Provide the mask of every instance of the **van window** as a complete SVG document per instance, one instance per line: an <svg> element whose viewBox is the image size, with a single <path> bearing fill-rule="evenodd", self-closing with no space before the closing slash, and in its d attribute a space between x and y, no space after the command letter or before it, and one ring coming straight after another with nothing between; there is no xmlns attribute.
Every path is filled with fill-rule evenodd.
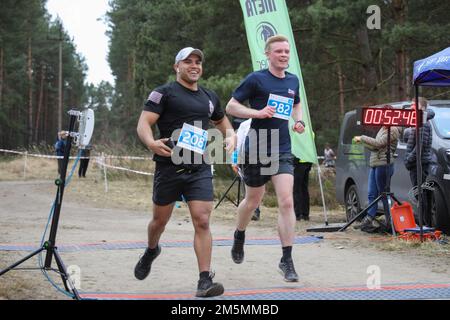
<svg viewBox="0 0 450 320"><path fill-rule="evenodd" d="M343 144L352 144L352 140L354 136L357 136L362 135L362 130L361 126L356 124L356 117L357 117L356 113L350 116L347 120L344 130L343 137Z"/></svg>

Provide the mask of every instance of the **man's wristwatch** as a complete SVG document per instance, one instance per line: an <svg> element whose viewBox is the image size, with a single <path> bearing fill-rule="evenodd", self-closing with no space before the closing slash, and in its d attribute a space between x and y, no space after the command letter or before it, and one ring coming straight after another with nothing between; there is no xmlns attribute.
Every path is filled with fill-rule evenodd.
<svg viewBox="0 0 450 320"><path fill-rule="evenodd" d="M305 121L299 120L298 121L297 119L296 124L298 123L302 124L302 125L305 129L306 126L304 122Z"/></svg>

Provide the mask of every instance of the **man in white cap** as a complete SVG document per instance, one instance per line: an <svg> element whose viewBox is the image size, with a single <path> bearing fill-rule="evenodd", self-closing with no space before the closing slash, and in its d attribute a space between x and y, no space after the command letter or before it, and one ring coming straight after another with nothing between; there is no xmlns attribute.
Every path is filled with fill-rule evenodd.
<svg viewBox="0 0 450 320"><path fill-rule="evenodd" d="M161 252L159 240L172 213L175 202L184 198L188 205L195 231L194 247L200 272L196 297L208 297L221 295L225 291L221 283L213 283L214 274L210 271L212 247L212 238L209 225L209 221L213 205L213 189L211 168L202 157L201 161L191 161L196 152L201 154L206 147L207 137L206 133L210 120L225 136L226 151L230 152L234 150L236 137L229 121L222 110L218 96L212 91L198 85L198 81L202 75L204 56L201 50L189 47L179 51L175 59L174 69L176 73L176 81L155 88L150 94L139 119L137 130L140 139L154 154L153 160L156 162L153 191L153 218L148 226L148 247L135 268L135 277L140 280L145 279L150 272L152 262ZM154 139L151 126L157 124L161 138ZM181 165L173 156L183 154Z"/></svg>

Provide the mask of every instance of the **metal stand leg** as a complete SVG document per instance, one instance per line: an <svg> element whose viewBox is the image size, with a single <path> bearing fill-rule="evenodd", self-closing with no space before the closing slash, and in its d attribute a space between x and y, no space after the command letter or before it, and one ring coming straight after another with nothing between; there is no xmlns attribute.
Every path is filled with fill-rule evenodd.
<svg viewBox="0 0 450 320"><path fill-rule="evenodd" d="M34 256L46 249L43 247L37 250L20 260L8 267L3 270L0 271L0 276L12 270L24 262L28 260Z"/></svg>
<svg viewBox="0 0 450 320"><path fill-rule="evenodd" d="M357 215L351 219L348 223L343 226L339 231L345 231L350 225L354 223L357 219L362 218L366 215L368 210L373 206L378 203L379 200L383 198L383 196L385 195L381 194L371 203Z"/></svg>
<svg viewBox="0 0 450 320"><path fill-rule="evenodd" d="M50 249L52 248L47 248L45 243L44 246L37 250L20 260L8 267L0 271L0 276L14 269L21 264L38 254L47 249L47 255L54 255L62 281L67 292L72 292L77 300L82 300L76 288L71 284L67 271L61 258L56 249L56 248ZM44 270L52 269L43 267Z"/></svg>
<svg viewBox="0 0 450 320"><path fill-rule="evenodd" d="M53 252L55 259L56 262L61 275L62 280L64 284L66 291L72 291L74 295L76 300L81 300L81 298L77 290L73 284L71 282L68 275L67 270L56 248L55 248ZM70 285L70 290L69 288Z"/></svg>
<svg viewBox="0 0 450 320"><path fill-rule="evenodd" d="M232 202L235 206L238 206L240 201L240 195L241 183L241 179L239 175L236 175L231 184L226 191L217 204L214 209L218 209L217 208L225 198L226 198ZM238 196L237 203L236 203L228 198L227 195L236 182L238 182Z"/></svg>
<svg viewBox="0 0 450 320"><path fill-rule="evenodd" d="M388 193L384 192L381 194L371 203L363 210L357 215L350 220L347 224L342 227L339 231L344 231L352 224L358 219L364 217L369 209L370 208L384 198L385 198L388 204L387 207L388 208L384 207L386 220L389 219L393 236L396 236L396 234L394 226L390 208L390 197L400 205L402 204L392 193Z"/></svg>
<svg viewBox="0 0 450 320"><path fill-rule="evenodd" d="M385 218L386 220L389 219L391 230L393 236L396 236L396 234L392 216L390 207L391 201L390 202L391 198L394 200L395 200L394 196L391 194L386 194L386 199L388 204L386 209L385 207ZM397 203L401 204L400 202Z"/></svg>

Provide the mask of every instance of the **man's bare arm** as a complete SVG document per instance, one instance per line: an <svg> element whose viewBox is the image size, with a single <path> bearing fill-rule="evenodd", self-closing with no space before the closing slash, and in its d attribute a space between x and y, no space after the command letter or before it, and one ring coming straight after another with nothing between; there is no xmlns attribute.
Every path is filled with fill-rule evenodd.
<svg viewBox="0 0 450 320"><path fill-rule="evenodd" d="M259 119L270 118L275 114L275 108L267 106L261 110L257 110L249 108L242 104L234 98L231 98L226 107L227 114L240 118L255 118Z"/></svg>
<svg viewBox="0 0 450 320"><path fill-rule="evenodd" d="M156 140L154 139L152 130L151 126L156 123L159 118L159 114L152 112L146 111L142 111L141 115L139 119L137 129L137 133L140 139L145 146L156 154L167 157L171 157L171 149L164 143L169 140L167 138Z"/></svg>
<svg viewBox="0 0 450 320"><path fill-rule="evenodd" d="M303 116L301 104L300 102L296 104L293 107L292 117L295 122L293 128L293 130L299 133L305 132L304 131L305 129L303 125L299 122L296 121L303 121Z"/></svg>
<svg viewBox="0 0 450 320"><path fill-rule="evenodd" d="M228 153L229 153L233 152L236 146L237 140L236 134L235 133L230 122L226 116L223 117L223 118L217 121L212 121L213 123L216 127L222 133L225 138L225 148Z"/></svg>

